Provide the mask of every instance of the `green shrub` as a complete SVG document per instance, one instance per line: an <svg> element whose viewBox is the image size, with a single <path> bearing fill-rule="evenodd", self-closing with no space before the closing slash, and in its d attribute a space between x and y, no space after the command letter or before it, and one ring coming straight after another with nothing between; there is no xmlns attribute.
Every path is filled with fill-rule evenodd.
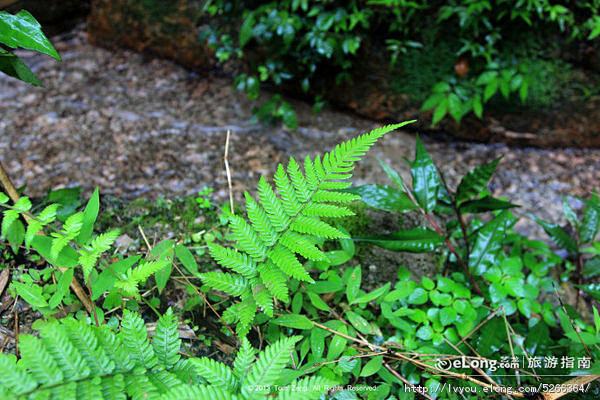
<svg viewBox="0 0 600 400"><path fill-rule="evenodd" d="M592 40L600 34L600 16L595 2L577 2L567 5L553 4L547 0L526 1L510 0L491 2L484 0L455 0L444 4L424 1L384 0L341 2L332 0L311 2L295 0L262 3L215 0L206 3L205 9L216 22L202 35L215 50L220 61L236 58L242 58L247 68L235 76L234 87L246 91L250 99L257 99L261 85L292 87L317 96L320 105L322 93L315 91L315 87L329 87L351 77L352 67L365 62L363 48L385 44L390 65L397 67L391 75L396 77L393 86L418 102L423 102L422 110L434 109L433 120L434 125L448 114L458 122L471 111L481 118L485 104L493 98L502 97L511 103L518 99L529 106L546 107L556 98L556 87L561 81L562 62L549 52L550 43L558 42L558 48L573 40ZM292 129L296 126L293 108L278 98L266 102L256 110L259 119L270 121L281 119ZM547 73L554 81L554 87L549 86Z"/></svg>

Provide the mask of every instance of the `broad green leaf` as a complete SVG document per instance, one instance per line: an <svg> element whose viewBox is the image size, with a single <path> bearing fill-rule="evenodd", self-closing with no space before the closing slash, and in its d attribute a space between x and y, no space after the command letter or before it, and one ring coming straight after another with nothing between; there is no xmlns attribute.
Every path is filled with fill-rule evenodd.
<svg viewBox="0 0 600 400"><path fill-rule="evenodd" d="M344 288L343 282L337 281L317 281L307 285L307 290L317 294L321 294L337 292Z"/></svg>
<svg viewBox="0 0 600 400"><path fill-rule="evenodd" d="M455 309L451 307L445 307L440 310L439 314L439 318L442 325L445 326L452 324L456 321L458 315Z"/></svg>
<svg viewBox="0 0 600 400"><path fill-rule="evenodd" d="M373 324L368 321L357 313L350 311L346 311L345 314L347 316L348 320L352 325L356 329L360 332L364 334L376 334L378 330Z"/></svg>
<svg viewBox="0 0 600 400"><path fill-rule="evenodd" d="M175 245L175 254L181 263L186 269L190 274L194 275L198 273L198 266L196 261L194 257L190 251L185 246L179 245Z"/></svg>
<svg viewBox="0 0 600 400"><path fill-rule="evenodd" d="M432 121L432 125L434 125L438 123L447 114L448 106L448 100L449 99L445 98L439 102L434 111Z"/></svg>
<svg viewBox="0 0 600 400"><path fill-rule="evenodd" d="M487 102L496 92L498 88L499 79L493 79L485 86L484 93L484 102Z"/></svg>
<svg viewBox="0 0 600 400"><path fill-rule="evenodd" d="M493 174L501 158L500 157L490 163L479 166L468 172L461 180L457 188L456 199L459 203L467 200L471 200L479 194L485 188Z"/></svg>
<svg viewBox="0 0 600 400"><path fill-rule="evenodd" d="M595 238L597 234L600 227L600 206L597 195L595 193L587 202L586 206L584 210L583 220L580 229L580 237L582 243L587 243L592 242Z"/></svg>
<svg viewBox="0 0 600 400"><path fill-rule="evenodd" d="M578 228L579 224L575 211L572 208L568 202L566 196L562 195L563 212L567 220L574 228Z"/></svg>
<svg viewBox="0 0 600 400"><path fill-rule="evenodd" d="M414 195L419 205L427 212L431 211L435 207L438 195L440 183L439 183L437 170L419 137L417 136L415 160L411 164L411 170L413 181L413 187Z"/></svg>
<svg viewBox="0 0 600 400"><path fill-rule="evenodd" d="M475 274L480 275L484 273L489 267L495 264L496 260L496 254L501 247L506 228L507 223L509 216L507 211L503 211L492 220L479 229L476 238L475 243L470 253L468 263L470 268Z"/></svg>
<svg viewBox="0 0 600 400"><path fill-rule="evenodd" d="M466 201L460 205L460 210L464 213L481 213L485 212L512 208L521 206L512 203L489 196L484 196L483 198L469 201Z"/></svg>
<svg viewBox="0 0 600 400"><path fill-rule="evenodd" d="M311 303L314 307L320 310L329 312L330 310L328 305L322 300L320 296L312 292L308 291L307 292L308 296Z"/></svg>
<svg viewBox="0 0 600 400"><path fill-rule="evenodd" d="M157 258L166 259L167 256L169 256L176 242L172 239L168 239L160 242L155 246L152 249L149 253L149 258Z"/></svg>
<svg viewBox="0 0 600 400"><path fill-rule="evenodd" d="M60 303L66 294L69 292L70 284L72 280L74 272L73 267L64 271L58 281L56 291L51 297L49 301L49 306L53 309L57 307Z"/></svg>
<svg viewBox="0 0 600 400"><path fill-rule="evenodd" d="M69 268L73 268L78 265L79 255L72 247L68 246L64 247L55 259L51 257L52 238L45 236L38 235L34 237L31 245L37 252L51 264L55 266Z"/></svg>
<svg viewBox="0 0 600 400"><path fill-rule="evenodd" d="M325 342L324 340L330 333L322 329L312 329L311 332L310 341L311 353L319 360L321 359L325 348Z"/></svg>
<svg viewBox="0 0 600 400"><path fill-rule="evenodd" d="M22 297L26 302L33 306L38 308L47 307L48 305L42 293L42 287L38 285L34 284L25 285L24 283L13 281L12 285L14 285L18 295Z"/></svg>
<svg viewBox="0 0 600 400"><path fill-rule="evenodd" d="M365 364L361 371L359 376L363 377L367 377L373 375L379 371L382 368L383 364L383 356L376 356L378 357L374 357Z"/></svg>
<svg viewBox="0 0 600 400"><path fill-rule="evenodd" d="M158 270L155 274L155 279L157 287L159 294L163 291L167 284L171 275L172 271L173 268L172 263L169 263L162 268Z"/></svg>
<svg viewBox="0 0 600 400"><path fill-rule="evenodd" d="M287 327L298 329L312 329L314 326L312 322L308 318L303 315L295 314L286 314L279 317L272 321L274 324Z"/></svg>
<svg viewBox="0 0 600 400"><path fill-rule="evenodd" d="M241 50L252 37L252 32L255 21L253 13L249 13L243 23L240 29L239 35L239 39L238 39Z"/></svg>
<svg viewBox="0 0 600 400"><path fill-rule="evenodd" d="M397 231L389 235L384 235L356 238L353 240L361 242L371 243L383 248L395 251L403 251L417 253L422 253L432 251L444 243L445 239L436 232L426 227L422 226L413 229Z"/></svg>
<svg viewBox="0 0 600 400"><path fill-rule="evenodd" d="M426 291L422 288L417 288L409 295L408 299L408 303L415 305L421 305L426 303L428 299L428 292Z"/></svg>
<svg viewBox="0 0 600 400"><path fill-rule="evenodd" d="M560 226L556 224L552 224L542 220L534 216L531 216L544 230L553 240L557 245L566 250L570 253L576 254L578 250L578 247L575 239L565 232Z"/></svg>
<svg viewBox="0 0 600 400"><path fill-rule="evenodd" d="M387 211L399 211L403 212L415 210L417 207L408 197L405 193L391 187L375 184L364 185L347 189L345 191L361 196L361 201L362 201L371 207Z"/></svg>
<svg viewBox="0 0 600 400"><path fill-rule="evenodd" d="M0 48L0 71L10 76L35 86L43 87L42 83L30 69L15 55Z"/></svg>
<svg viewBox="0 0 600 400"><path fill-rule="evenodd" d="M399 173L394 170L393 168L383 161L381 159L377 158L378 161L381 166L388 177L396 187L399 190L403 192L405 191L405 187L404 182L402 178Z"/></svg>
<svg viewBox="0 0 600 400"><path fill-rule="evenodd" d="M352 272L350 276L346 285L346 296L349 303L352 303L358 294L359 293L362 280L362 276L361 267L357 266Z"/></svg>
<svg viewBox="0 0 600 400"><path fill-rule="evenodd" d="M421 339L425 341L429 341L431 339L433 335L433 331L431 327L426 325L422 326L417 331L416 336Z"/></svg>
<svg viewBox="0 0 600 400"><path fill-rule="evenodd" d="M22 10L14 16L6 12L0 11L0 42L12 48L16 48L20 47L26 49L37 51L48 55L59 61L61 60L57 52L41 30L41 26L38 22L29 12Z"/></svg>
<svg viewBox="0 0 600 400"><path fill-rule="evenodd" d="M354 299L354 300L349 303L351 304L362 304L367 303L387 293L390 287L391 283L389 282L383 286L376 289L364 295Z"/></svg>
<svg viewBox="0 0 600 400"><path fill-rule="evenodd" d="M524 316L528 318L531 316L533 305L532 301L528 299L519 299L517 305L519 310Z"/></svg>
<svg viewBox="0 0 600 400"><path fill-rule="evenodd" d="M480 95L476 95L473 101L473 111L476 116L481 119L483 114L483 106L481 101L481 97Z"/></svg>
<svg viewBox="0 0 600 400"><path fill-rule="evenodd" d="M83 220L83 224L79 234L76 240L79 244L84 244L88 242L92 234L99 210L99 192L97 187L93 193L84 210Z"/></svg>
<svg viewBox="0 0 600 400"><path fill-rule="evenodd" d="M600 255L596 255L591 258L585 261L583 273L585 277L590 278L595 276L600 275Z"/></svg>
<svg viewBox="0 0 600 400"><path fill-rule="evenodd" d="M448 110L453 119L459 122L463 115L463 106L462 102L458 96L454 93L449 93L448 98Z"/></svg>
<svg viewBox="0 0 600 400"><path fill-rule="evenodd" d="M445 93L435 93L426 99L421 108L421 111L426 111L435 107L442 101L447 98Z"/></svg>

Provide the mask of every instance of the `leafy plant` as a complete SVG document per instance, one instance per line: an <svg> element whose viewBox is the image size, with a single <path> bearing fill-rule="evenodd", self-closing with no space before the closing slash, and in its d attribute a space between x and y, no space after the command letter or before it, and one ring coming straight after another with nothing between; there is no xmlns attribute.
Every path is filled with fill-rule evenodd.
<svg viewBox="0 0 600 400"><path fill-rule="evenodd" d="M59 61L62 60L50 42L43 33L40 25L37 21L29 12L23 10L14 15L4 11L0 11L0 42L10 48L15 49L20 47L25 49L37 51L48 55ZM44 86L35 75L17 56L0 47L0 71L8 75L33 85L40 86Z"/></svg>
<svg viewBox="0 0 600 400"><path fill-rule="evenodd" d="M180 351L182 345L177 328L177 319L169 308L159 320L151 343L143 321L139 315L125 310L119 333L112 332L107 326L96 327L70 318L40 324L40 338L32 335L21 335L19 339L21 358L18 363L14 355L0 354L0 370L4 378L0 383L1 398L21 399L46 398L140 399L223 398L256 399L269 397L270 388L276 388L280 384L279 399L293 399L295 391L301 391L304 399L316 399L333 383L321 378L304 378L284 387L282 383L282 373L289 360L289 356L298 338L292 337L274 343L261 352L255 360L255 351L245 338L235 360L233 369L207 358L181 358Z"/></svg>
<svg viewBox="0 0 600 400"><path fill-rule="evenodd" d="M208 245L212 257L234 273L210 272L198 274L204 283L210 287L241 298L240 302L229 307L222 317L228 322L237 323L238 335L243 336L247 333L259 306L268 316L273 316L273 297L285 303L289 302L288 283L289 277L308 282L314 281L298 259L296 253L309 260L319 261L326 257L314 244L316 236L332 239L348 237L345 233L322 221L318 217L345 217L353 214L345 207L331 203L345 203L355 200L358 196L338 191L350 185L344 181L350 178L353 166L378 139L385 134L410 122L379 128L340 145L322 157L317 156L314 160L309 157L305 159L302 172L298 163L291 157L287 170L280 164L274 177L278 197L264 178L260 179L258 189L260 204L245 192L248 222L236 215L230 217L230 223L238 252L214 243Z"/></svg>

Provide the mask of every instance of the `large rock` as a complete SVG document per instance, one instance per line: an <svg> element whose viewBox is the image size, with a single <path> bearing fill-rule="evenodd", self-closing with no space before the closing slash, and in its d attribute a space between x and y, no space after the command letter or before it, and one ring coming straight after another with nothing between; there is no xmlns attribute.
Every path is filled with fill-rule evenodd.
<svg viewBox="0 0 600 400"><path fill-rule="evenodd" d="M111 47L122 46L175 60L186 67L202 71L213 70L217 65L213 52L199 40L199 34L207 22L201 11L202 1L184 0L168 2L157 0L149 0L142 2L135 0L93 0L88 25L90 40L97 44ZM543 112L517 108L513 111L486 110L482 121L470 114L459 124L446 117L435 129L447 132L459 138L487 142L499 141L517 144L544 147L600 147L600 96L591 96L584 100L577 98L558 104ZM315 84L315 89L322 89L331 103L369 118L389 120L403 120L416 117L419 121L418 129L430 129L431 112L420 113L420 105L390 85L393 72L389 70L384 51L380 47L364 45L362 57L367 61L358 65L351 73L356 78L333 87L329 78ZM300 87L286 87L286 92L301 94ZM577 50L572 57L575 62L583 57ZM589 60L590 68L596 66L595 61Z"/></svg>

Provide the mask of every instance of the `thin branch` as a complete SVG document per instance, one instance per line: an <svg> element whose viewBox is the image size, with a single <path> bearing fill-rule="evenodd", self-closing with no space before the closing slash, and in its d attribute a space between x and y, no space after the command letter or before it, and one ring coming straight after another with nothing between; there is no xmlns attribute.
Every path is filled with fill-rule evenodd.
<svg viewBox="0 0 600 400"><path fill-rule="evenodd" d="M224 156L223 158L227 177L229 197L230 206L230 210L233 215L234 213L234 205L233 198L232 183L230 170L228 160L228 155L231 131L227 130L225 147Z"/></svg>

